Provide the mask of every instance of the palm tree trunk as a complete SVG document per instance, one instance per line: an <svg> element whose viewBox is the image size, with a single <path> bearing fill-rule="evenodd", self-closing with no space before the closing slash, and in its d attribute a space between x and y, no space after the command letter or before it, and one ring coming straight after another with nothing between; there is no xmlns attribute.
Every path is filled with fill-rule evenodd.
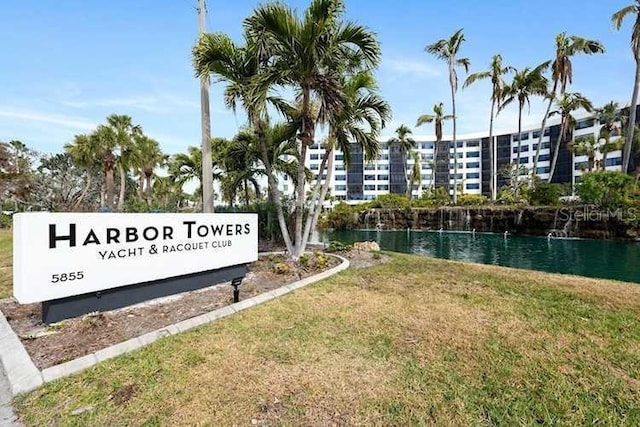
<svg viewBox="0 0 640 427"><path fill-rule="evenodd" d="M248 209L250 203L250 199L249 195L247 179L243 180L244 187L245 201L245 205Z"/></svg>
<svg viewBox="0 0 640 427"><path fill-rule="evenodd" d="M117 209L118 211L122 211L124 204L126 188L126 174L124 169L122 165L118 166L120 178L120 183L119 196L117 205Z"/></svg>
<svg viewBox="0 0 640 427"><path fill-rule="evenodd" d="M262 123L254 119L254 127L256 131L264 165L266 170L268 182L268 191L275 207L279 224L282 235L287 251L292 254L294 249L284 215L280 193L274 176L270 158L268 154L266 137Z"/></svg>
<svg viewBox="0 0 640 427"><path fill-rule="evenodd" d="M305 199L305 163L307 147L312 139L310 117L311 113L310 108L310 89L307 84L303 85L302 108L302 134L300 140L300 146L298 166L297 189L297 195L295 203L295 224L294 247L294 251L291 255L292 259L296 261L304 253L303 238L303 223ZM324 171L319 171L320 177Z"/></svg>
<svg viewBox="0 0 640 427"><path fill-rule="evenodd" d="M549 174L548 183L552 183L553 174L554 174L558 156L559 154L559 149L565 134L565 122L566 120L563 116L561 123L560 134L557 142L554 148L554 154L551 165Z"/></svg>
<svg viewBox="0 0 640 427"><path fill-rule="evenodd" d="M457 179L458 169L457 146L456 135L457 127L456 106L455 101L454 78L454 72L453 65L454 64L450 63L449 68L452 103L453 127L453 137L454 159L454 176L453 197L453 201L454 205L457 205Z"/></svg>
<svg viewBox="0 0 640 427"><path fill-rule="evenodd" d="M640 58L636 56L636 70L634 86L629 116L629 121L627 131L627 136L624 148L622 167L622 172L626 173L628 171L630 159L630 155L632 150L632 144L635 130L636 112L640 87Z"/></svg>
<svg viewBox="0 0 640 427"><path fill-rule="evenodd" d="M326 195L326 190L323 197L321 189L325 187L323 186L321 178L323 174L325 167L328 169L324 184L328 186L333 166L334 152L333 148L327 148L320 164L319 177L316 181L311 198L303 235L303 246L306 247L307 242L314 227L322 207L322 204Z"/></svg>
<svg viewBox="0 0 640 427"><path fill-rule="evenodd" d="M518 125L518 149L516 161L516 167L519 171L520 163L521 149L522 117L522 112L524 107L524 103L520 102L519 108Z"/></svg>
<svg viewBox="0 0 640 427"><path fill-rule="evenodd" d="M539 156L544 136L546 123L552 106L553 101L555 98L555 93L557 89L558 81L556 78L553 86L552 91L549 97L549 101L547 107L541 126L540 133L533 166L532 174L535 174L538 166Z"/></svg>
<svg viewBox="0 0 640 427"><path fill-rule="evenodd" d="M588 171L591 172L593 171L593 167L595 160L595 154L590 154L588 158Z"/></svg>
<svg viewBox="0 0 640 427"><path fill-rule="evenodd" d="M314 213L311 225L311 229L307 234L307 241L309 237L311 232L311 231L316 229L317 224L321 211L322 205L326 198L333 172L333 155L330 155L329 160L327 175L327 177L323 185L318 202L318 207Z"/></svg>
<svg viewBox="0 0 640 427"><path fill-rule="evenodd" d="M496 195L494 179L495 172L494 161L495 155L494 146L493 129L495 106L495 99L492 99L491 110L490 122L489 135L489 156L490 164L489 168L490 174L489 188L490 194L490 199L495 202L496 199Z"/></svg>
<svg viewBox="0 0 640 427"><path fill-rule="evenodd" d="M104 205L113 211L114 205L114 195L115 191L114 176L114 171L112 167L105 170L106 194L105 201Z"/></svg>
<svg viewBox="0 0 640 427"><path fill-rule="evenodd" d="M607 154L608 154L607 150L603 150L602 153L602 159L601 164L602 170L606 170L606 166ZM606 144L608 148L609 141L607 138L606 143Z"/></svg>
<svg viewBox="0 0 640 427"><path fill-rule="evenodd" d="M91 172L87 167L86 171L87 175L87 181L85 186L81 194L76 202L73 207L73 210L77 210L85 198L91 186L92 182L92 179Z"/></svg>
<svg viewBox="0 0 640 427"><path fill-rule="evenodd" d="M139 199L142 199L143 197L144 192L145 188L145 176L143 170L140 170L139 172L138 185L138 189L137 194Z"/></svg>

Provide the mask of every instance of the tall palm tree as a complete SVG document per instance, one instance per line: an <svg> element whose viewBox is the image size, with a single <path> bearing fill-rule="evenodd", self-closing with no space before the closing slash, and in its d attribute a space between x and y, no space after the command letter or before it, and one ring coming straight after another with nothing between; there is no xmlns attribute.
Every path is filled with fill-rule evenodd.
<svg viewBox="0 0 640 427"><path fill-rule="evenodd" d="M189 146L187 149L187 153L179 153L173 156L169 163L169 173L175 183L182 189L185 184L190 181L196 181L198 184L195 191L195 195L200 197L198 205L202 203L202 153L200 147Z"/></svg>
<svg viewBox="0 0 640 427"><path fill-rule="evenodd" d="M573 153L578 156L582 155L586 155L588 159L588 173L594 170L595 164L595 160L596 154L598 150L598 143L594 135L589 135L578 138L577 137L571 147Z"/></svg>
<svg viewBox="0 0 640 427"><path fill-rule="evenodd" d="M613 100L602 107L596 110L598 120L602 123L598 139L604 139L604 144L599 148L603 156L601 165L603 170L606 169L606 165L607 155L611 152L621 149L624 144L624 140L620 139L615 141L611 141L612 136L623 134L622 130L618 124L620 120L619 113L620 108L618 103Z"/></svg>
<svg viewBox="0 0 640 427"><path fill-rule="evenodd" d="M69 155L75 164L85 169L87 178L84 188L73 207L74 210L80 206L84 200L92 184L92 170L98 162L98 153L94 138L86 134L80 134L74 136L73 142L65 144L64 148L65 152Z"/></svg>
<svg viewBox="0 0 640 427"><path fill-rule="evenodd" d="M579 93L565 93L562 98L556 101L557 109L550 112L550 116L559 115L561 116L561 124L559 137L555 147L549 174L548 182L551 183L555 171L560 145L564 142L565 138L569 135L575 125L576 121L572 114L574 112L580 109L583 109L589 112L593 111L593 107L591 101L590 101Z"/></svg>
<svg viewBox="0 0 640 427"><path fill-rule="evenodd" d="M465 41L463 29L459 29L448 39L442 39L425 47L426 51L434 55L439 59L443 60L448 64L449 78L451 93L453 121L453 143L455 161L454 166L454 176L453 199L455 205L457 202L457 143L456 137L457 126L455 94L457 92L458 82L456 67L462 66L467 73L471 62L468 58L457 58L461 45Z"/></svg>
<svg viewBox="0 0 640 427"><path fill-rule="evenodd" d="M116 205L115 194L115 189L114 172L117 162L116 150L118 146L118 140L115 130L111 127L104 125L99 125L96 129L90 136L93 141L93 146L96 147L104 171L105 179L105 196L101 203L102 207L111 210L115 210Z"/></svg>
<svg viewBox="0 0 640 427"><path fill-rule="evenodd" d="M380 131L391 117L391 109L388 103L380 97L375 79L370 71L359 71L352 75L342 77L340 82L343 90L345 103L343 108L330 116L329 123L329 136L326 142L327 148L319 169L322 171L326 160L328 160L327 176L324 181L317 202L312 194L311 210L315 209L313 213L311 222L306 221L304 235L308 239L311 231L315 229L320 215L322 204L327 195L333 171L333 154L337 148L343 153L345 166L349 165L351 161L350 152L354 144L362 147L365 162L376 158L380 151L379 136ZM318 179L316 190L320 182Z"/></svg>
<svg viewBox="0 0 640 427"><path fill-rule="evenodd" d="M495 178L497 174L495 162L495 154L496 148L493 136L493 126L495 115L495 109L500 105L504 92L505 82L503 76L511 72L516 72L515 68L510 66L503 66L501 55L494 55L488 71L476 72L468 76L462 88L464 88L478 81L486 79L490 79L492 84L491 103L490 121L489 128L489 137L490 181L490 199L495 201L496 197Z"/></svg>
<svg viewBox="0 0 640 427"><path fill-rule="evenodd" d="M154 172L156 168L164 165L167 161L167 157L162 151L157 141L141 133L133 136L134 143L132 147L133 157L133 164L140 170L142 181L142 186L141 190L149 202L151 201Z"/></svg>
<svg viewBox="0 0 640 427"><path fill-rule="evenodd" d="M434 114L430 115L428 114L422 115L417 119L416 128L426 123L434 123L436 141L434 146L434 150L432 166L432 183L431 187L433 188L435 181L435 177L437 162L437 158L438 148L441 144L443 135L443 123L447 120L453 119L454 115L448 115L444 114L444 108L443 103L434 104L433 111Z"/></svg>
<svg viewBox="0 0 640 427"><path fill-rule="evenodd" d="M224 38L203 37L194 51L194 60L198 74L214 72L230 84L226 89L227 100L241 100L261 141L263 160L267 164L269 184L276 206L283 237L293 260L297 260L304 250L303 223L306 169L304 164L307 148L314 142L316 125L320 123L327 123L330 116L345 106L344 94L340 84L340 76L355 68L374 68L380 62L380 47L375 35L365 27L341 19L345 11L344 0L312 0L301 18L294 9L282 3L269 3L258 7L244 23L246 47L241 48ZM300 125L298 135L299 143L297 157L302 160L298 163L295 209L295 219L294 240L290 239L279 202L275 200L278 193L266 150L264 131L264 118L269 88L286 87L294 90L300 101ZM319 105L318 114L313 114L313 100ZM245 74L246 69L252 67L256 72ZM237 64L239 70L233 70Z"/></svg>
<svg viewBox="0 0 640 427"><path fill-rule="evenodd" d="M629 118L625 132L626 136L626 141L623 154L622 171L625 172L628 170L630 157L636 124L636 112L640 87L640 0L635 0L634 4L629 5L619 10L613 14L611 19L616 31L620 29L626 17L635 15L635 20L633 26L631 37L631 48L636 64L634 87L631 102Z"/></svg>
<svg viewBox="0 0 640 427"><path fill-rule="evenodd" d="M527 67L520 71L516 71L511 84L505 86L503 93L503 100L499 110L501 110L514 101L518 101L518 148L516 164L520 166L520 156L522 125L522 113L525 106L530 107L530 96L547 96L547 80L543 73L550 63L546 62L532 69Z"/></svg>
<svg viewBox="0 0 640 427"><path fill-rule="evenodd" d="M126 177L133 161L134 156L132 148L134 135L140 134L142 131L141 125L133 125L133 119L127 115L121 115L113 114L107 117L107 125L113 129L117 143L119 154L116 161L120 176L120 188L117 206L117 210L121 211L124 206L126 187Z"/></svg>
<svg viewBox="0 0 640 427"><path fill-rule="evenodd" d="M413 150L410 154L413 160L413 166L411 171L409 174L409 183L407 187L406 197L411 200L412 196L412 192L414 183L417 182L418 184L418 196L421 192L421 172L422 174L421 165L421 160L420 155L417 151Z"/></svg>
<svg viewBox="0 0 640 427"><path fill-rule="evenodd" d="M605 52L604 45L598 41L586 39L578 36L567 36L566 32L562 32L557 35L555 39L556 48L554 57L551 63L551 77L553 84L549 97L549 101L543 119L541 126L540 134L534 159L533 174L537 168L541 148L546 126L547 119L549 116L553 102L557 97L558 86L560 86L560 96L564 95L568 87L572 82L573 74L573 65L571 61L572 57L578 54L584 54L591 55Z"/></svg>
<svg viewBox="0 0 640 427"><path fill-rule="evenodd" d="M407 125L402 124L395 131L396 135L388 140L388 144L397 146L399 152L403 160L402 167L402 173L404 178L408 183L407 170L407 155L411 150L416 148L416 144L415 140L411 137L412 133L411 129Z"/></svg>

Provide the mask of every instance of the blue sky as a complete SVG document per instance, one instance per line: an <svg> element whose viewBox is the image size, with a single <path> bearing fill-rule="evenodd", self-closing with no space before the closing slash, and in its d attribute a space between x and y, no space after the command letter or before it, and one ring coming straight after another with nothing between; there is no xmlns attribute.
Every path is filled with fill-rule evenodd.
<svg viewBox="0 0 640 427"><path fill-rule="evenodd" d="M56 152L77 133L88 132L112 113L129 114L170 153L182 151L189 145L200 144L199 87L191 67L190 53L197 34L196 0L0 0L0 21L1 82L0 89L0 140L18 139L43 152ZM435 102L443 102L450 112L450 98L445 64L423 52L425 45L446 37L462 26L467 39L460 53L471 59L471 72L486 69L493 54L500 53L507 64L517 67L534 66L553 56L555 35L562 31L600 40L608 48L605 55L575 57L573 91L582 92L598 106L614 99L624 104L630 100L635 66L629 47L630 21L617 33L610 24L611 13L632 2L628 0L494 0L482 2L475 0L440 1L408 0L346 0L348 18L367 26L377 33L382 46L383 61L377 73L382 94L392 106L394 118L383 134L388 137L401 122L413 127L419 114L430 112ZM458 92L459 132L478 132L488 128L489 104L489 84L482 83ZM238 40L242 21L259 2L250 0L208 0L208 31L224 31ZM242 115L235 116L224 108L221 95L223 86L219 82L211 90L212 136L231 137L245 121ZM517 111L515 105L502 112L496 124L499 129L516 129ZM540 101L532 103L531 114L524 117L525 125L539 123L543 109ZM302 11L308 2L297 0L287 2ZM431 128L417 129L415 134L431 134Z"/></svg>

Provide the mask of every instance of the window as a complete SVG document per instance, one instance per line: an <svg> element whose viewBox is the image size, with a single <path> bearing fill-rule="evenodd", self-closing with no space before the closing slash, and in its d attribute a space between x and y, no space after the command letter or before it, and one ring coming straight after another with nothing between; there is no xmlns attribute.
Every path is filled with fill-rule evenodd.
<svg viewBox="0 0 640 427"><path fill-rule="evenodd" d="M595 119L592 118L588 119L578 120L575 126L575 130L578 130L588 128L593 126L594 124L594 120Z"/></svg>
<svg viewBox="0 0 640 427"><path fill-rule="evenodd" d="M345 165L341 164L343 165L336 165L335 168L336 171L345 171Z"/></svg>
<svg viewBox="0 0 640 427"><path fill-rule="evenodd" d="M519 164L525 164L529 162L529 157L520 157L519 162Z"/></svg>
<svg viewBox="0 0 640 427"><path fill-rule="evenodd" d="M388 143L381 143L380 147L382 151L383 150L387 150L389 148Z"/></svg>
<svg viewBox="0 0 640 427"><path fill-rule="evenodd" d="M550 159L550 154L540 154L538 159L540 162L543 161L549 161Z"/></svg>
<svg viewBox="0 0 640 427"><path fill-rule="evenodd" d="M432 179L432 175L430 175L422 174L421 176L421 180L424 181L431 181Z"/></svg>
<svg viewBox="0 0 640 427"><path fill-rule="evenodd" d="M520 148L520 152L528 152L529 150L529 145L522 145ZM513 153L516 154L518 153L518 147L516 146L514 147L513 148Z"/></svg>
<svg viewBox="0 0 640 427"><path fill-rule="evenodd" d="M389 158L389 154L382 154L379 156L379 160L388 160Z"/></svg>
<svg viewBox="0 0 640 427"><path fill-rule="evenodd" d="M614 158L608 158L607 157L605 166L619 166L622 164L622 160L621 157L616 157Z"/></svg>
<svg viewBox="0 0 640 427"><path fill-rule="evenodd" d="M525 140L529 139L529 133L527 132L525 132L520 134L520 140Z"/></svg>
<svg viewBox="0 0 640 427"><path fill-rule="evenodd" d="M369 171L374 170L375 170L376 166L375 164L365 164L364 169L365 170Z"/></svg>
<svg viewBox="0 0 640 427"><path fill-rule="evenodd" d="M460 152L456 153L456 154L454 158L463 158L464 153Z"/></svg>
<svg viewBox="0 0 640 427"><path fill-rule="evenodd" d="M318 149L318 144L312 144L310 147L310 149Z"/></svg>
<svg viewBox="0 0 640 427"><path fill-rule="evenodd" d="M478 179L480 178L480 174L476 172L472 173L467 173L466 176L467 179Z"/></svg>
<svg viewBox="0 0 640 427"><path fill-rule="evenodd" d="M468 162L466 165L467 168L472 169L481 167L479 162Z"/></svg>
<svg viewBox="0 0 640 427"><path fill-rule="evenodd" d="M434 156L433 153L422 153L421 156L421 160L429 160L433 159Z"/></svg>
<svg viewBox="0 0 640 427"><path fill-rule="evenodd" d="M550 128L546 128L544 132L544 136L549 136L550 134Z"/></svg>
<svg viewBox="0 0 640 427"><path fill-rule="evenodd" d="M319 158L319 154L310 154L310 160L318 160Z"/></svg>
<svg viewBox="0 0 640 427"><path fill-rule="evenodd" d="M550 166L543 166L545 167L540 167L536 168L536 174L545 174L550 172Z"/></svg>
<svg viewBox="0 0 640 427"><path fill-rule="evenodd" d="M284 181L288 181L289 177L288 175L284 175Z"/></svg>
<svg viewBox="0 0 640 427"><path fill-rule="evenodd" d="M364 190L367 191L375 191L376 187L375 185L364 185Z"/></svg>
<svg viewBox="0 0 640 427"><path fill-rule="evenodd" d="M539 139L541 132L539 131L533 131L532 135L532 139Z"/></svg>
<svg viewBox="0 0 640 427"><path fill-rule="evenodd" d="M337 200L341 201L346 200L346 195L337 195L335 196L336 200Z"/></svg>
<svg viewBox="0 0 640 427"><path fill-rule="evenodd" d="M363 199L366 200L373 200L375 199L375 195L365 195Z"/></svg>
<svg viewBox="0 0 640 427"><path fill-rule="evenodd" d="M434 147L434 143L428 142L424 142L426 143L421 143L420 147L423 149L433 149Z"/></svg>
<svg viewBox="0 0 640 427"><path fill-rule="evenodd" d="M454 176L457 180L462 180L463 178L463 174L461 173L456 174L458 175L453 175L452 173L451 177L453 180Z"/></svg>
<svg viewBox="0 0 640 427"><path fill-rule="evenodd" d="M421 169L423 170L427 170L432 169L432 165L427 163L423 163L422 165L421 163Z"/></svg>
<svg viewBox="0 0 640 427"><path fill-rule="evenodd" d="M381 164L379 165L378 166L378 170L383 171L389 170L389 165L387 164Z"/></svg>
<svg viewBox="0 0 640 427"><path fill-rule="evenodd" d="M310 167L311 170L317 170L319 169L319 165L317 164L311 164Z"/></svg>
<svg viewBox="0 0 640 427"><path fill-rule="evenodd" d="M376 179L375 176L376 175L365 175L364 178L365 181L374 181Z"/></svg>
<svg viewBox="0 0 640 427"><path fill-rule="evenodd" d="M587 170L589 166L589 162L587 161L584 161L580 162L576 162L574 168L576 170Z"/></svg>
<svg viewBox="0 0 640 427"><path fill-rule="evenodd" d="M466 185L466 189L469 190L479 190L480 188L480 184L478 183L467 183Z"/></svg>
<svg viewBox="0 0 640 427"><path fill-rule="evenodd" d="M335 187L335 191L345 191L347 190L347 186L345 185L336 185Z"/></svg>
<svg viewBox="0 0 640 427"><path fill-rule="evenodd" d="M336 175L335 180L338 181L346 181L346 175Z"/></svg>
<svg viewBox="0 0 640 427"><path fill-rule="evenodd" d="M466 155L467 158L478 158L480 157L480 153L479 151L476 151L472 152L467 152Z"/></svg>
<svg viewBox="0 0 640 427"><path fill-rule="evenodd" d="M458 163L457 166L458 169L461 169L465 166L461 163ZM450 170L454 170L455 168L455 166L452 162L450 165Z"/></svg>
<svg viewBox="0 0 640 427"><path fill-rule="evenodd" d="M377 188L377 190L382 191L387 191L389 190L389 186L387 185L378 185Z"/></svg>
<svg viewBox="0 0 640 427"><path fill-rule="evenodd" d="M336 154L335 156L335 160L338 161L342 161L344 159L344 155L342 154Z"/></svg>
<svg viewBox="0 0 640 427"><path fill-rule="evenodd" d="M480 141L476 140L474 141L468 141L467 143L467 147L479 147L480 143Z"/></svg>
<svg viewBox="0 0 640 427"><path fill-rule="evenodd" d="M379 175L378 174L377 179L383 181L387 181L389 180L389 176L387 175Z"/></svg>

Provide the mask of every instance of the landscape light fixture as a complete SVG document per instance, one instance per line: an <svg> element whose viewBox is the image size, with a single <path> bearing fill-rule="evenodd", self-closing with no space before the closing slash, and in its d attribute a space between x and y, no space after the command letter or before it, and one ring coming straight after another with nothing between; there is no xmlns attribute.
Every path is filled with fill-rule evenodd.
<svg viewBox="0 0 640 427"><path fill-rule="evenodd" d="M231 284L234 288L233 293L233 302L235 303L239 302L239 290L238 288L241 284L243 279L242 277L238 277L233 279L232 278Z"/></svg>

